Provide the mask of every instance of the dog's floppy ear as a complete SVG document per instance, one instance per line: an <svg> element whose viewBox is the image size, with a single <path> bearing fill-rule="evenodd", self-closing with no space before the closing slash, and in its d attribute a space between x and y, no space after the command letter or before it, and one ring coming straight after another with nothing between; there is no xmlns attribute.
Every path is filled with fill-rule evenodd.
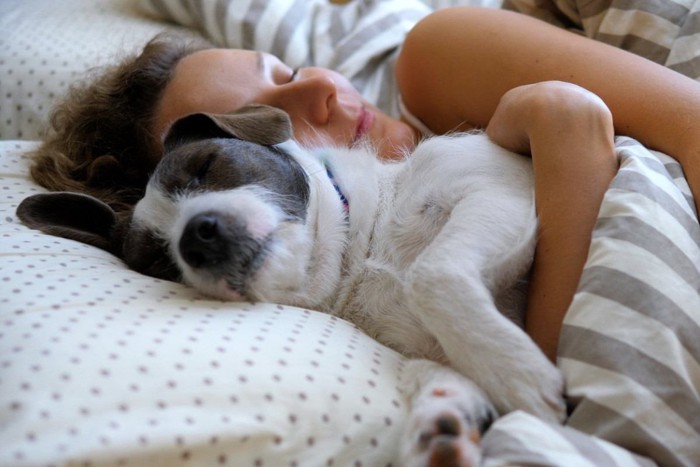
<svg viewBox="0 0 700 467"><path fill-rule="evenodd" d="M232 137L259 144L268 146L282 143L292 137L292 128L291 121L287 113L280 109L265 105L252 104L242 107L235 112L224 114L197 113L186 116L175 122L170 129L165 139L164 145L167 150L186 142L219 137Z"/></svg>
<svg viewBox="0 0 700 467"><path fill-rule="evenodd" d="M117 221L117 216L110 206L89 195L67 192L55 192L34 195L24 199L17 208L17 215L25 225L51 235L79 241L113 253L113 249L111 241L111 232Z"/></svg>

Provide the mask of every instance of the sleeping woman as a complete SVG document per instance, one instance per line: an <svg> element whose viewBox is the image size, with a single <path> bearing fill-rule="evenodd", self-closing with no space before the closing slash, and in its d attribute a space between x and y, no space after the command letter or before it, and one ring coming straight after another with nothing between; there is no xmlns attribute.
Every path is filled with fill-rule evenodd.
<svg viewBox="0 0 700 467"><path fill-rule="evenodd" d="M141 53L105 71L103 75L74 90L54 112L51 131L35 155L32 177L49 189L89 192L123 211L141 196L148 176L162 155L162 140L175 119L197 112L224 113L251 103L268 104L285 110L292 119L295 139L305 146L336 145L351 146L362 140L372 143L384 159L404 158L423 136L481 128L498 144L532 158L535 174L536 206L540 227L527 313L526 330L548 356L554 360L563 317L573 297L582 271L602 198L617 169L613 135L625 134L679 159L694 193L700 192L700 83L633 54L590 40L523 15L502 10L458 7L438 11L421 20L406 37L395 67L395 79L403 105L403 116L394 118L364 99L346 78L329 69L311 67L292 69L269 53L187 44L174 38L160 37L150 42Z"/></svg>

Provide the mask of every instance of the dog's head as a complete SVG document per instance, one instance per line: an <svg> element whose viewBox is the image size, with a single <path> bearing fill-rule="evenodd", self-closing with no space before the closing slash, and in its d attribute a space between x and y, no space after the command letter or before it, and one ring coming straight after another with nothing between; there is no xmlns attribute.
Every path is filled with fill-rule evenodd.
<svg viewBox="0 0 700 467"><path fill-rule="evenodd" d="M46 193L27 198L18 206L17 214L25 224L50 234L81 241L107 250L120 257L134 270L155 277L171 280L183 280L209 295L228 300L249 300L284 301L286 294L299 294L314 256L314 234L306 223L311 190L307 171L292 153L278 146L299 147L288 141L292 136L290 120L284 111L264 106L250 106L228 115L193 114L174 123L165 141L165 155L150 178L144 197L123 220L107 205L92 197L74 193Z"/></svg>

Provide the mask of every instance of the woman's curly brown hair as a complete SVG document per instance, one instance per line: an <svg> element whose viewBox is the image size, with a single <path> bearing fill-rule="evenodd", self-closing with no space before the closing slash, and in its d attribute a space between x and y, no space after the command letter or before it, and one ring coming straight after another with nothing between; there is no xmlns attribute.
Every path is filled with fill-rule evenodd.
<svg viewBox="0 0 700 467"><path fill-rule="evenodd" d="M211 47L203 42L195 42L171 35L159 35L147 43L141 53L127 58L120 63L101 70L97 77L72 86L64 100L52 111L49 128L43 143L32 155L31 176L41 185L53 191L73 191L92 195L107 203L118 212L130 208L143 194L149 175L162 155L162 146L159 135L155 135L152 130L153 114L176 65L184 57L196 51Z"/></svg>

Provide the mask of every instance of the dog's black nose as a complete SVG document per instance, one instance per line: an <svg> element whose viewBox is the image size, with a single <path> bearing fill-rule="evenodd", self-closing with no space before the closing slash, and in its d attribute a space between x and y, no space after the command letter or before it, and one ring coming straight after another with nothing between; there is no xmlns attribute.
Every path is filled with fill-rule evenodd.
<svg viewBox="0 0 700 467"><path fill-rule="evenodd" d="M202 213L191 218L186 225L181 238L179 246L180 252L184 260L191 266L195 268L207 267L227 260L227 254L226 241L222 226L221 221L217 215L212 213Z"/></svg>
<svg viewBox="0 0 700 467"><path fill-rule="evenodd" d="M197 238L202 241L213 241L219 236L219 222L217 216L206 214L204 215L198 216L191 220L192 227Z"/></svg>
<svg viewBox="0 0 700 467"><path fill-rule="evenodd" d="M197 269L206 269L213 275L226 275L229 281L243 280L256 270L260 265L265 255L265 239L256 239L249 232L245 221L235 216L223 214L213 211L196 214L188 221L184 229L178 245L181 256L190 267Z"/></svg>

